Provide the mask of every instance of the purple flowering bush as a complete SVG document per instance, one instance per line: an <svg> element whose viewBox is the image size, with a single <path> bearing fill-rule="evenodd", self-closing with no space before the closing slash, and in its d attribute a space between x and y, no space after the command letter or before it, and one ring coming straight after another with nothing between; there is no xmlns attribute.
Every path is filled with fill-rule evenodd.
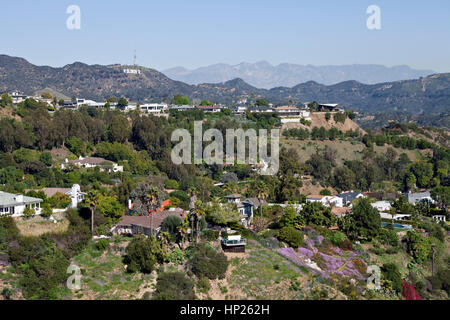
<svg viewBox="0 0 450 320"><path fill-rule="evenodd" d="M364 274L367 267L363 260L360 252L346 251L339 248L331 246L328 242L324 241L324 237L319 235L320 236L308 238L304 247L300 247L296 250L292 248L282 248L277 250L282 256L299 266L306 267L311 273L320 275L325 278L329 278L334 275L336 276L347 277L359 280L364 280L365 278Z"/></svg>

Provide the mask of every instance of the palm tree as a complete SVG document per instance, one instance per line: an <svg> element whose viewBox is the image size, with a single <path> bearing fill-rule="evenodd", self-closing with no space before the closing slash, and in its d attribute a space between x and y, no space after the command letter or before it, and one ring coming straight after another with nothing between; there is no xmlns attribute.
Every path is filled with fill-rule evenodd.
<svg viewBox="0 0 450 320"><path fill-rule="evenodd" d="M202 202L201 201L197 201L195 205L194 214L195 212L195 225L196 239L196 243L200 242L199 241L199 222L204 215L205 213L205 209Z"/></svg>
<svg viewBox="0 0 450 320"><path fill-rule="evenodd" d="M180 233L181 239L181 247L180 249L184 250L184 246L185 236L186 235L189 228L189 221L187 217L183 220L182 224L178 226L178 232Z"/></svg>
<svg viewBox="0 0 450 320"><path fill-rule="evenodd" d="M259 199L260 214L261 218L263 217L262 206L262 201L268 198L269 194L268 188L266 184L262 181L258 181L256 184L255 188L257 193L258 201Z"/></svg>
<svg viewBox="0 0 450 320"><path fill-rule="evenodd" d="M90 190L87 195L84 201L86 205L90 208L91 214L91 233L93 237L94 235L94 214L97 206L98 206L100 199L102 195L101 194L98 190Z"/></svg>
<svg viewBox="0 0 450 320"><path fill-rule="evenodd" d="M153 216L155 212L153 212L159 208L160 199L160 195L157 188L156 187L152 187L148 192L145 197L144 201L147 211L150 216L150 226L152 235L154 234L153 223Z"/></svg>

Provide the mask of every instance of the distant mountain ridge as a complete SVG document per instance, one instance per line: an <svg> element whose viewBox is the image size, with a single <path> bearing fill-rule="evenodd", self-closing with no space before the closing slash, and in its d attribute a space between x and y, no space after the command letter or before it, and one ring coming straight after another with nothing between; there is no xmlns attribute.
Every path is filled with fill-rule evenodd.
<svg viewBox="0 0 450 320"><path fill-rule="evenodd" d="M374 84L384 82L390 82L409 79L415 79L436 73L431 70L415 70L406 65L390 67L380 65L360 64L336 66L331 65L325 66L300 65L296 64L285 63L274 66L264 60L256 63L243 63L236 65L222 64L216 64L191 70L181 67L177 67L161 71L166 75L172 79L195 85L202 83L212 83L225 82L236 78L240 78L255 87L269 89L282 86L287 87L291 87L303 82L314 81L326 85L331 85L350 80L354 80L366 84Z"/></svg>
<svg viewBox="0 0 450 320"><path fill-rule="evenodd" d="M78 62L59 68L44 66L36 66L21 58L0 55L0 93L18 90L31 94L48 88L68 97L81 97L101 101L111 96L124 96L134 101L141 102L150 101L159 102L165 99L169 100L176 94L187 96L192 100L207 99L215 103L232 104L243 98L257 99L263 98L274 104L286 104L291 100L295 103L317 101L323 103L338 103L346 108L372 114L379 113L405 113L425 117L433 116L447 121L450 108L450 73L432 75L424 78L367 85L356 81L347 81L329 86L310 81L290 87L277 87L269 90L257 88L240 79L235 79L220 83L205 83L197 85L191 85L171 79L156 70L140 67L141 74L125 74L122 69L136 67L116 65L89 65Z"/></svg>

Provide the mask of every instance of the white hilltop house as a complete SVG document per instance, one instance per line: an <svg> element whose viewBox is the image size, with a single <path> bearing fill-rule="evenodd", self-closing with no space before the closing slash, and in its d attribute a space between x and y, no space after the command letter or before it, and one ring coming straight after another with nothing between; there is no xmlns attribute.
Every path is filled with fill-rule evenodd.
<svg viewBox="0 0 450 320"><path fill-rule="evenodd" d="M17 194L7 193L0 190L0 215L10 215L13 217L19 217L23 216L23 213L26 207L35 210L35 214L40 215L41 211L40 203L44 201L38 198L28 197L21 194Z"/></svg>

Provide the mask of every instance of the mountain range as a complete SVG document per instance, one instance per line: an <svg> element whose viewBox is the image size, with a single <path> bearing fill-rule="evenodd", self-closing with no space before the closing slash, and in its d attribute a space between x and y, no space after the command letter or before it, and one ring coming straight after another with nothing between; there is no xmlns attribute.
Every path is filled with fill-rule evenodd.
<svg viewBox="0 0 450 320"><path fill-rule="evenodd" d="M111 96L124 96L134 101L141 102L151 101L156 102L171 98L176 94L187 96L191 99L205 99L218 103L231 104L244 97L252 99L263 98L274 104L285 104L291 100L295 103L317 101L321 103L338 103L346 108L373 114L378 112L389 113L404 113L414 115L434 115L441 119L447 119L450 108L450 73L436 74L419 79L405 80L368 85L353 80L327 86L313 81L309 81L292 87L277 87L269 90L254 87L240 78L220 83L208 83L193 85L171 79L156 70L146 68L117 65L89 65L78 62L59 68L34 65L22 58L0 55L0 92L18 90L28 94L33 94L47 88L68 97L81 97L101 101ZM128 74L123 72L127 68L139 68L141 74Z"/></svg>
<svg viewBox="0 0 450 320"><path fill-rule="evenodd" d="M214 83L225 82L236 78L240 78L255 87L268 89L281 86L290 87L309 81L314 81L326 85L331 85L350 80L354 80L366 84L372 84L424 77L436 73L431 70L415 70L405 65L390 67L379 65L360 64L336 66L323 66L301 65L285 63L274 66L264 60L256 63L242 63L237 65L221 64L216 64L191 70L181 67L177 67L161 71L166 75L172 79L195 85L203 83Z"/></svg>

